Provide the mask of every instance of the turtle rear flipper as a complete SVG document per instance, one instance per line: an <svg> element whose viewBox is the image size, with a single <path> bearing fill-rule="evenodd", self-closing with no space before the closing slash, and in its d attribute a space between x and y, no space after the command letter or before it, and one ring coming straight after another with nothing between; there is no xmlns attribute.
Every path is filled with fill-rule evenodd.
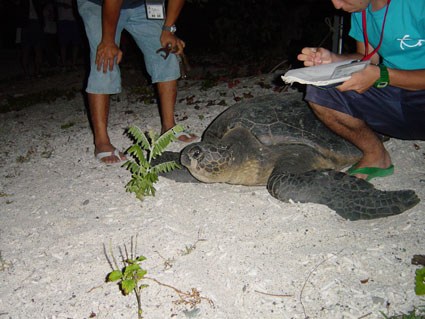
<svg viewBox="0 0 425 319"><path fill-rule="evenodd" d="M290 199L303 203L311 202L326 205L342 217L350 220L369 219L380 218L399 214L415 206L420 201L415 192L411 190L389 191L383 191L375 189L373 185L361 179L332 170L315 170L307 172L295 174L278 172L272 173L269 179L267 187L271 195L278 199L286 202Z"/></svg>

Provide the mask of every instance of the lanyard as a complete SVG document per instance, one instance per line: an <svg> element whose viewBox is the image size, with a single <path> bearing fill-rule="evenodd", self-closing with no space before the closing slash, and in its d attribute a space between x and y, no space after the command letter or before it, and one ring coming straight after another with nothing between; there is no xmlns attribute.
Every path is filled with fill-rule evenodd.
<svg viewBox="0 0 425 319"><path fill-rule="evenodd" d="M368 43L369 45L367 33L366 16L366 9L362 11L362 19L363 29L365 44L365 56L361 59L362 61L369 60L379 49L381 45L383 38L384 28L388 10L391 0L387 0L387 5L383 22L382 28L380 41L377 47L369 54L368 53Z"/></svg>

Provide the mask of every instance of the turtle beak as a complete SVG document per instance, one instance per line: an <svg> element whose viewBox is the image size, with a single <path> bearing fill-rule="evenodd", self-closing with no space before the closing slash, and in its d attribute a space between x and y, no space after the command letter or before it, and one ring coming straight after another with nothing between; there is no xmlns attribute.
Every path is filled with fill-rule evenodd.
<svg viewBox="0 0 425 319"><path fill-rule="evenodd" d="M181 152L181 156L180 160L182 165L186 167L189 167L196 163L198 159L202 157L202 148L196 145L191 145L184 149L182 153Z"/></svg>
<svg viewBox="0 0 425 319"><path fill-rule="evenodd" d="M182 152L180 159L181 164L186 167L188 167L190 164L190 160L188 154L186 152Z"/></svg>

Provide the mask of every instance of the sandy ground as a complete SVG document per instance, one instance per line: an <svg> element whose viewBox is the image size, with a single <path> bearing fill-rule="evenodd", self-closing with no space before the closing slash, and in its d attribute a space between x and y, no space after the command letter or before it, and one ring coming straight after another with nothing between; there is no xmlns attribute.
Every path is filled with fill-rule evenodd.
<svg viewBox="0 0 425 319"><path fill-rule="evenodd" d="M141 202L124 189L131 176L123 167L102 165L94 159L92 137L82 95L78 94L72 101L58 100L51 104L38 104L20 111L1 114L0 127L0 247L1 255L0 288L0 318L136 318L137 303L134 295L124 297L115 283L105 283L105 278L111 269L105 257L103 245L111 243L117 259L119 255L118 246L129 245L133 235L138 237L137 254L148 258L143 263L149 277L185 292L196 289L204 299L190 304L190 297L180 298L175 290L150 280L143 281L150 286L142 291L143 318L370 318L383 318L380 311L390 315L411 310L425 302L414 293L414 277L417 266L410 264L414 254L425 254L425 142L392 139L386 144L396 168L394 176L372 181L378 189L414 189L422 201L416 207L400 215L378 220L352 222L344 220L327 207L315 204L284 203L272 198L264 187L249 187L218 184L180 184L162 177L156 185L157 194ZM245 98L273 93L272 76L239 78L240 83L230 88L226 80L205 91L201 90L202 81L181 80L176 111L178 122L199 136L217 115L235 102L235 97ZM159 132L160 122L156 104L143 104L125 92L112 101L109 128L114 145L123 150L131 146L131 140L122 133L132 124ZM170 150L180 150L186 144L178 142L171 145Z"/></svg>

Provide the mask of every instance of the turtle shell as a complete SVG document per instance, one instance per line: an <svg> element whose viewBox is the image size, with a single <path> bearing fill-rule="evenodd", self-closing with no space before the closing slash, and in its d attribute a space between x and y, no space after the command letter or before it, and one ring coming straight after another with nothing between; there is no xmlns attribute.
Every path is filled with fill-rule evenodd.
<svg viewBox="0 0 425 319"><path fill-rule="evenodd" d="M315 116L308 105L302 98L300 93L296 92L294 93L288 93L272 94L258 97L240 102L229 108L219 115L210 125L205 132L203 140L212 142L221 140L228 132L235 128L241 127L247 130L264 145L272 149L277 146L279 150L283 144L304 144L312 147L321 153L326 157L332 157L344 161L351 161L356 158L360 158L362 154L360 150L352 144L331 131Z"/></svg>

